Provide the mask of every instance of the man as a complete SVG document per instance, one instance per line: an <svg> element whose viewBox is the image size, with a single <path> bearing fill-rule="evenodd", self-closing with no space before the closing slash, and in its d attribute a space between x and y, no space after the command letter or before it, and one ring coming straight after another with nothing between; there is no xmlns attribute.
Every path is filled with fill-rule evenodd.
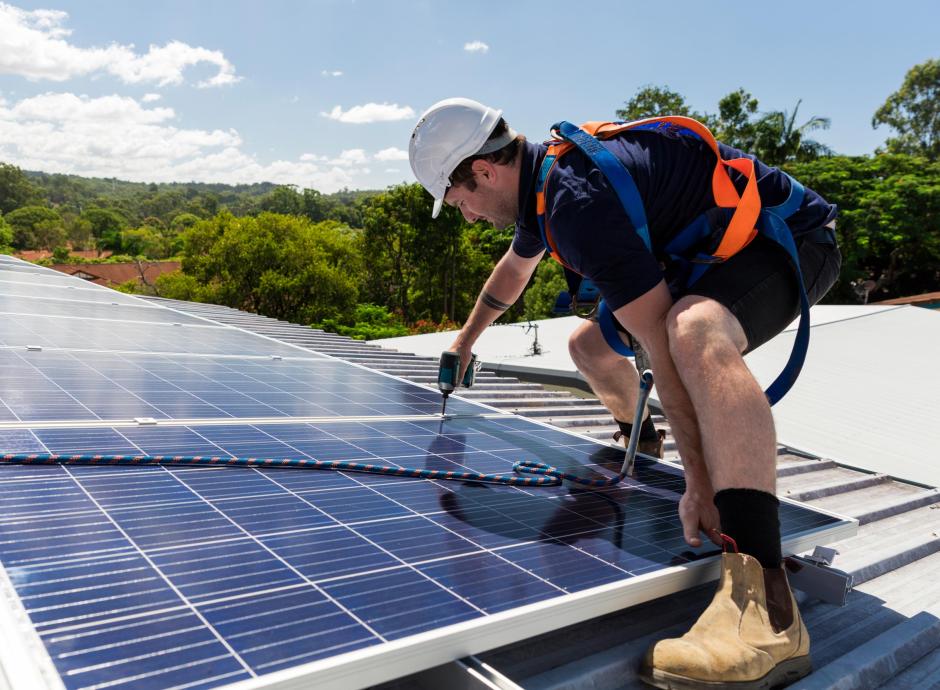
<svg viewBox="0 0 940 690"><path fill-rule="evenodd" d="M597 285L619 327L637 339L650 358L661 403L671 425L685 469L686 490L678 506L685 539L692 546L701 546L700 532L733 551L722 556L722 577L714 600L686 636L653 644L642 669L643 680L660 687L705 687L734 682L743 687L769 687L809 673L809 637L790 592L782 564L777 500L775 431L768 402L742 357L784 329L800 311L799 279L784 250L761 233L725 262L713 265L690 287L675 278L665 245L703 213L720 227L724 209L717 209L711 185L717 156L702 139L675 128L623 132L602 143L633 178L646 212L650 245L648 250L610 181L591 158L575 148L559 158L544 184L544 221L551 225L554 248L571 268ZM500 228L515 223L514 242L493 271L453 347L466 363L475 338L519 297L547 248L537 223L536 188L546 148L512 132L498 111L468 99L447 99L425 111L412 133L409 158L417 178L435 199L434 217L444 202L459 209L469 222L485 220ZM795 240L809 303L817 302L835 282L841 261L834 235L835 208L807 189L803 201L786 222ZM575 361L618 419L629 419L638 373L604 344L596 325L585 323L575 333L570 348ZM782 173L750 157L764 208L784 203L795 184ZM721 145L723 160L746 155ZM734 185L743 189L744 180L733 174Z"/></svg>

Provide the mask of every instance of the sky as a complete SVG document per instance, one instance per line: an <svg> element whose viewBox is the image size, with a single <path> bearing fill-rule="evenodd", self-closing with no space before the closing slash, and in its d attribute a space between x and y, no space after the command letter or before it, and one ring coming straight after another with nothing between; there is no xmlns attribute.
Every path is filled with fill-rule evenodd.
<svg viewBox="0 0 940 690"><path fill-rule="evenodd" d="M512 126L532 139L545 138L552 123L564 119L577 122L610 118L644 84L666 86L682 94L694 110L715 113L719 98L742 86L760 101L760 111L791 110L801 100L798 123L816 115L832 119L831 128L814 136L840 154L871 154L891 132L871 127L871 116L915 64L940 56L940 3L935 0L753 2L611 2L595 5L549 0L309 0L305 2L277 0L121 0L22 0L0 4L0 160L26 169L150 182L187 181L236 183L273 182L330 193L342 189L377 189L414 180L407 161L408 135L422 111L439 99L464 95L500 109ZM574 7L597 7L590 15Z"/></svg>

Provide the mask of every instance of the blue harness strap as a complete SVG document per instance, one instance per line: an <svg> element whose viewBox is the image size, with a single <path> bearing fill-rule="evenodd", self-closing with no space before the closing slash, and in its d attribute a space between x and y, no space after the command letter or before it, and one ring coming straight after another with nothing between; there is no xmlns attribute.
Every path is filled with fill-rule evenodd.
<svg viewBox="0 0 940 690"><path fill-rule="evenodd" d="M761 209L756 230L785 249L793 264L800 290L800 320L794 344L785 367L764 393L772 406L788 392L798 377L804 363L809 341L809 303L802 277L798 252L786 219L800 208L804 195L804 187L787 174L790 185L788 199L778 206ZM563 138L579 148L603 173L616 193L627 215L647 249L652 251L644 205L632 177L622 163L593 136L569 122L563 121L551 128ZM686 269L685 288L691 287L712 265L723 261L715 256L699 253L693 258L688 258L690 251L714 231L705 214L694 220L666 245L665 252ZM597 309L597 320L605 341L616 353L630 357L635 353L623 343L616 326L615 317L602 299ZM537 180L537 192L542 193L548 175L555 161L556 156L545 156ZM538 213L538 220L544 245L551 254L551 247L546 233L543 213Z"/></svg>
<svg viewBox="0 0 940 690"><path fill-rule="evenodd" d="M596 319L606 343L616 352L625 357L634 357L634 351L624 343L616 326L615 317L604 300L600 300L596 314Z"/></svg>

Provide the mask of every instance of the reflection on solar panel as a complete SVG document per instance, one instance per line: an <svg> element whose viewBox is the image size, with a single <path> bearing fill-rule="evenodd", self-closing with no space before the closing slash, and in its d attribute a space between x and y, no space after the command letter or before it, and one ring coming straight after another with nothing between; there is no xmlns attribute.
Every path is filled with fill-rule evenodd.
<svg viewBox="0 0 940 690"><path fill-rule="evenodd" d="M637 479L603 491L513 487L407 479L339 472L210 468L0 467L0 588L30 622L0 622L43 644L22 652L33 671L13 668L14 687L215 687L279 671L272 679L304 678L311 688L360 687L623 607L687 584L712 562L684 546L675 509L683 488L682 471L661 463L639 462ZM79 344L59 350L0 349L0 450L7 452L191 454L354 460L389 466L505 473L516 460L538 460L588 476L607 476L621 465L623 451L459 399L451 399L455 418L440 420L436 391L284 345L296 357L270 360L272 341L229 328L209 328L220 350L237 343L239 357L194 356L157 321L134 326L138 342L176 343L176 354L88 352ZM781 516L787 541L806 547L822 533L843 533L853 525L836 517L784 503ZM18 664L13 647L0 654L7 671ZM152 417L161 423L140 425L133 417ZM39 647L46 656L45 666L34 662ZM52 336L32 321L37 336Z"/></svg>

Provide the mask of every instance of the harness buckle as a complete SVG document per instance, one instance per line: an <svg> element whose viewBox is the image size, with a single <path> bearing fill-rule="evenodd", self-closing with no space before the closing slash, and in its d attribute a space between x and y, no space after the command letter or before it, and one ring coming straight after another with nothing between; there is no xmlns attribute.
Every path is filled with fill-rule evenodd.
<svg viewBox="0 0 940 690"><path fill-rule="evenodd" d="M700 264L717 264L722 263L727 259L706 254L698 254L697 256L689 260L691 263Z"/></svg>

